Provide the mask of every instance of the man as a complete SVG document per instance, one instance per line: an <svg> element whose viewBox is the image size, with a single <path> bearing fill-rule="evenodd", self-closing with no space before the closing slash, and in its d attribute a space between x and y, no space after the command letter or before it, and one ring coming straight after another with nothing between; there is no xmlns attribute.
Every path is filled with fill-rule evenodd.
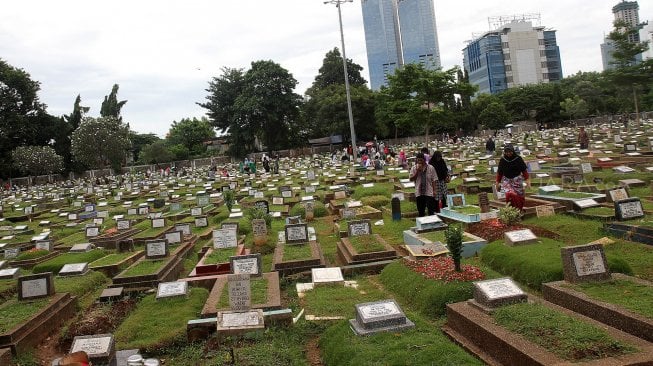
<svg viewBox="0 0 653 366"><path fill-rule="evenodd" d="M409 180L415 183L415 187L416 203L419 217L425 216L426 209L428 211L428 215L434 215L436 212L436 202L435 197L438 192L437 181L438 183L438 177L434 167L426 163L424 154L420 152L416 156L416 164L411 169L409 175Z"/></svg>
<svg viewBox="0 0 653 366"><path fill-rule="evenodd" d="M580 127L579 135L578 137L578 141L580 144L580 149L588 149L589 145L589 137L584 127Z"/></svg>
<svg viewBox="0 0 653 366"><path fill-rule="evenodd" d="M485 146L487 155L494 155L496 147L495 143L491 135L486 142Z"/></svg>

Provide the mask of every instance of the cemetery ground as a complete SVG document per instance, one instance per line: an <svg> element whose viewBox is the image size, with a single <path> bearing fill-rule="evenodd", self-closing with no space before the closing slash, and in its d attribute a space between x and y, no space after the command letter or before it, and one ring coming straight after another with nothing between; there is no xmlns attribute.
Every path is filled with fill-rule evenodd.
<svg viewBox="0 0 653 366"><path fill-rule="evenodd" d="M82 183L36 187L3 197L0 247L4 252L0 266L0 364L47 365L79 346L96 351L96 363L115 362L128 349L170 365L467 365L500 364L551 364L564 363L649 364L653 362L653 245L652 155L647 134L596 127L591 154L578 149L571 129L546 132L520 148L532 172L522 219L506 223L503 199L492 196L493 168L500 157L484 157L483 140L441 147L453 171L450 212L438 218L415 219L414 188L407 180L408 171L389 166L381 172L351 169L322 156L283 159L280 173L209 178L207 169L196 169L187 177L146 177L135 173L127 183L96 186ZM455 271L444 233L447 225L463 228L462 272ZM618 133L622 142L635 141L637 155L611 139ZM227 190L234 193L233 209L226 208ZM592 316L606 312L613 321ZM265 326L254 318L259 310ZM236 317L232 324L225 319L234 312Z"/></svg>

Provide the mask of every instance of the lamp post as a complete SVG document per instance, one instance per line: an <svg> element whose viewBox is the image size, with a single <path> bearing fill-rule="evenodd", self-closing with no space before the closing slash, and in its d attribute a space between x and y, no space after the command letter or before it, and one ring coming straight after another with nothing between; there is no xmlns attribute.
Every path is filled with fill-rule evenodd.
<svg viewBox="0 0 653 366"><path fill-rule="evenodd" d="M345 47L344 36L340 6L342 3L353 2L353 0L329 0L324 2L324 4L335 4L338 10L339 22L341 39L342 53L343 65L345 81L346 96L350 129L352 145L352 150L354 162L356 161L358 155L355 130L354 126L351 102L350 86L349 86L347 65Z"/></svg>

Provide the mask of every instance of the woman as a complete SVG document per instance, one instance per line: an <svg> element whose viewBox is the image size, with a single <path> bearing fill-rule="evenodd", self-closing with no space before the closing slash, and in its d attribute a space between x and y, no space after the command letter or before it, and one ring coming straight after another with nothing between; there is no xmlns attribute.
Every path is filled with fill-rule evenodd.
<svg viewBox="0 0 653 366"><path fill-rule="evenodd" d="M527 166L521 157L515 153L513 145L506 145L504 149L504 154L499 163L496 179L496 182L506 194L506 202L512 206L522 210L524 205L525 198L525 193L523 185L524 181L529 179L529 175L527 171Z"/></svg>
<svg viewBox="0 0 653 366"><path fill-rule="evenodd" d="M447 184L450 180L449 170L445 161L444 160L440 151L434 151L433 155L429 162L429 164L435 168L438 179L437 186L438 184L438 191L435 196L436 204L436 212L439 213L441 208L446 206Z"/></svg>
<svg viewBox="0 0 653 366"><path fill-rule="evenodd" d="M399 166L404 169L407 169L407 159L404 150L401 150L399 154L398 165Z"/></svg>

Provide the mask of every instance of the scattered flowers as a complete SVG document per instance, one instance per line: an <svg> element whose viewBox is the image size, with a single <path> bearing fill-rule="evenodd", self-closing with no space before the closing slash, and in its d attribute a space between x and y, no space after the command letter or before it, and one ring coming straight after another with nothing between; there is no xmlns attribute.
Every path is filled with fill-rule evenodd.
<svg viewBox="0 0 653 366"><path fill-rule="evenodd" d="M406 266L416 272L421 274L428 279L441 280L446 282L459 281L475 281L484 279L485 275L478 267L470 265L462 265L462 272L455 272L454 262L452 258L447 256L440 256L417 261L405 261Z"/></svg>

